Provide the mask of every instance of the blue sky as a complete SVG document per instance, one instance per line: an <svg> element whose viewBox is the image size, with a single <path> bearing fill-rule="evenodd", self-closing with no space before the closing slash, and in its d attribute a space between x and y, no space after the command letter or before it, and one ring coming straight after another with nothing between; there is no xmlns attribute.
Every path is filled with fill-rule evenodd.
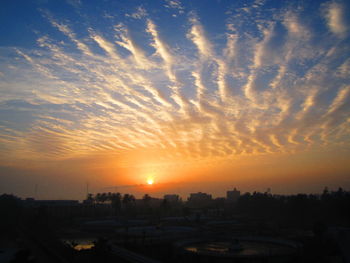
<svg viewBox="0 0 350 263"><path fill-rule="evenodd" d="M257 158L266 158L272 163L280 156L288 157L298 155L313 159L319 155L330 156L332 151L340 154L338 172L343 175L348 173L343 163L349 153L350 93L350 29L349 4L345 1L206 1L163 0L159 1L130 1L39 0L35 1L2 1L0 11L0 33L2 37L0 44L0 164L3 168L26 169L31 166L40 167L46 162L63 162L71 160L113 159L114 183L138 183L142 176L130 179L132 173L123 176L120 171L124 169L157 170L162 181L177 180L174 176L167 180L167 167L189 167L194 171L203 164L234 172L240 162L248 162L252 168ZM295 163L299 173L305 174L301 165ZM231 180L228 174L217 180ZM46 164L41 173L50 171Z"/></svg>

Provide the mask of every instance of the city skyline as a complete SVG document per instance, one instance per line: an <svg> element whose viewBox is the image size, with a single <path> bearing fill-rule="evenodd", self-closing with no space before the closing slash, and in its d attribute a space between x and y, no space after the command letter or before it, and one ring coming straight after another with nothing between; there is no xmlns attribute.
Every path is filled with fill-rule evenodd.
<svg viewBox="0 0 350 263"><path fill-rule="evenodd" d="M259 0L249 1L182 1L178 0L146 1L87 1L81 0L53 1L49 0L7 1L1 2L0 31L3 37L0 46L0 193L12 193L19 196L32 196L36 193L43 199L84 199L87 183L92 193L117 186L131 186L129 191L141 196L146 192L153 196L169 193L211 192L217 197L230 188L236 187L245 192L270 188L276 193L319 193L326 187L350 189L350 37L350 5L345 1L295 1L291 3Z"/></svg>

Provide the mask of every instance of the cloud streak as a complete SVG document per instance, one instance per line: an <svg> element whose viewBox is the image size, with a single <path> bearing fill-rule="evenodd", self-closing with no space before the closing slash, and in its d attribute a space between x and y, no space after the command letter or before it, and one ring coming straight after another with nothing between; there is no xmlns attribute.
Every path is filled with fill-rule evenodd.
<svg viewBox="0 0 350 263"><path fill-rule="evenodd" d="M249 31L237 15L228 12L222 35L215 38L200 20L200 14L189 13L178 43L171 42L161 23L150 17L151 12L144 7L140 7L130 17L138 20L139 33L125 21L114 24L112 32L102 32L91 25L84 29L87 37L80 39L69 22L62 22L47 12L43 13L50 25L67 38L68 43L57 40L54 35L39 35L36 49L30 50L16 48L16 57L5 62L7 66L2 72L0 110L22 119L25 111L27 118L25 127L21 127L20 122L10 117L2 119L0 136L2 160L19 159L65 159L97 154L123 156L146 156L147 151L159 154L158 162L210 160L227 160L243 155L259 155L303 151L311 147L327 147L341 143L345 147L349 147L349 85L344 85L349 79L349 46L346 36L348 30L340 3L330 2L325 13L321 8L314 15L321 19L325 15L327 23L320 33L302 18L302 10L287 9L279 10L277 17L255 20L253 26L255 31ZM176 9L181 15L186 10L179 1L167 1L165 8ZM326 29L342 39L336 42L327 39ZM13 96L5 90L9 84L14 89ZM71 44L75 46L75 50L66 48Z"/></svg>

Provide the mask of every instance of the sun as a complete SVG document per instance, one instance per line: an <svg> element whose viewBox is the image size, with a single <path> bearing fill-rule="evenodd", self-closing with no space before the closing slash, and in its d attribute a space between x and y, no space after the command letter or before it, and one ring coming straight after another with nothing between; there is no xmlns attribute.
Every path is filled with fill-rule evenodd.
<svg viewBox="0 0 350 263"><path fill-rule="evenodd" d="M153 185L154 181L154 179L152 178L148 178L147 181L148 186L149 185Z"/></svg>

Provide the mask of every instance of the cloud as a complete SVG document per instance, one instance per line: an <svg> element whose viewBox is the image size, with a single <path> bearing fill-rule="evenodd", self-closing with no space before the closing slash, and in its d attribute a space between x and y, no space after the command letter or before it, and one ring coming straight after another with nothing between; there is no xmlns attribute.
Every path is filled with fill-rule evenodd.
<svg viewBox="0 0 350 263"><path fill-rule="evenodd" d="M167 27L140 6L135 14L129 16L140 20L136 21L128 19L112 25L106 30L92 23L76 32L68 20L61 20L46 12L44 16L57 33L38 35L36 48L30 49L21 48L1 50L6 56L1 56L0 107L0 141L2 146L0 153L2 160L34 158L58 159L79 158L85 156L116 156L124 166L136 161L145 166L151 152L159 163L202 161L214 162L220 160L228 160L245 155L253 156L302 151L314 147L348 147L349 117L349 88L347 84L350 58L346 41L335 42L322 34L316 34L320 29L302 19L302 9L283 8L275 17L263 17L246 25L245 11L239 11L241 16L231 17L224 23L219 36L197 15L191 14L178 32L166 32ZM338 3L332 2L328 7L327 20L332 33L343 37L347 29L341 17ZM179 1L167 1L168 8L181 10ZM258 8L253 8L248 12L259 12ZM176 42L170 34L177 34ZM316 9L312 15L319 16Z"/></svg>
<svg viewBox="0 0 350 263"><path fill-rule="evenodd" d="M188 34L188 38L191 39L196 46L199 52L200 56L202 56L206 58L212 56L213 52L212 49L213 49L211 44L209 40L207 39L206 35L202 26L199 22L195 15L193 15L190 19L192 25L190 29Z"/></svg>
<svg viewBox="0 0 350 263"><path fill-rule="evenodd" d="M78 49L82 52L87 55L91 55L92 54L90 50L86 44L79 40L77 38L75 33L71 31L71 29L66 25L62 23L58 23L53 17L47 10L42 10L42 14L47 17L47 18L53 26L68 37L69 37L71 41L75 43ZM72 1L72 3L81 3L78 1ZM39 41L40 43L40 38Z"/></svg>
<svg viewBox="0 0 350 263"><path fill-rule="evenodd" d="M165 0L166 4L165 7L170 9L175 10L179 13L177 14L183 14L185 9L182 5L180 1L181 0ZM175 17L177 16L175 15L174 15Z"/></svg>
<svg viewBox="0 0 350 263"><path fill-rule="evenodd" d="M345 12L345 7L340 3L334 2L332 2L327 5L326 6L326 16L327 24L331 32L340 37L344 37L348 30L348 28L345 21L345 15L344 10Z"/></svg>
<svg viewBox="0 0 350 263"><path fill-rule="evenodd" d="M72 5L73 7L77 8L81 7L82 3L81 0L66 0L68 4Z"/></svg>
<svg viewBox="0 0 350 263"><path fill-rule="evenodd" d="M145 17L147 17L147 12L145 8L141 6L137 7L135 12L130 14L125 14L126 17L131 17L135 19L141 19Z"/></svg>
<svg viewBox="0 0 350 263"><path fill-rule="evenodd" d="M116 32L118 33L120 38L121 38L121 41L116 41L117 44L131 52L134 58L136 63L143 69L150 69L155 67L155 65L150 60L146 58L145 52L142 49L131 36L128 29L123 25L119 24L114 27Z"/></svg>
<svg viewBox="0 0 350 263"><path fill-rule="evenodd" d="M348 99L349 101L350 86L345 86L345 87L340 89L337 94L337 95L330 106L327 112L327 115L335 112L341 108L344 104L349 103Z"/></svg>

